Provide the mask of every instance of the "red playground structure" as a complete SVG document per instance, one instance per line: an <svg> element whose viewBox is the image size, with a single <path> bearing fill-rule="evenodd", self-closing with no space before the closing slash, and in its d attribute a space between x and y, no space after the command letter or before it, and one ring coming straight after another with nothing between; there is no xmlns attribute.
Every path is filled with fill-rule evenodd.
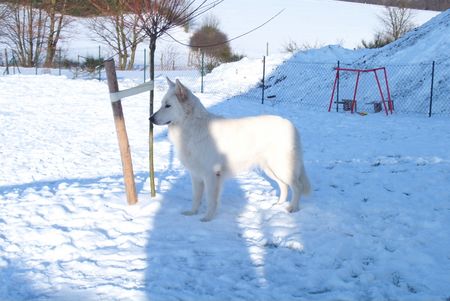
<svg viewBox="0 0 450 301"><path fill-rule="evenodd" d="M354 90L353 98L351 101L351 114L356 110L356 99L360 77L361 73L366 73L373 72L375 76L376 81L381 98L381 104L383 105L386 115L393 112L393 103L391 98L387 74L385 67L376 68L372 69L358 69L342 68L338 67L334 69L336 70L336 74L329 106L328 111L330 113L331 109L336 89L340 76L340 72L357 72L356 82ZM385 86L386 84L387 98L387 106L385 99L382 87L378 76L377 71L383 71Z"/></svg>

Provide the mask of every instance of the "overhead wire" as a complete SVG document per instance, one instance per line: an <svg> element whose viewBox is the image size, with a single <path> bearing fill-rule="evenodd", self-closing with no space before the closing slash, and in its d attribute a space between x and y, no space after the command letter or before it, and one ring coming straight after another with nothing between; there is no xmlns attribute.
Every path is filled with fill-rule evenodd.
<svg viewBox="0 0 450 301"><path fill-rule="evenodd" d="M165 34L169 37L175 42L181 45L193 48L205 48L214 47L226 44L232 41L236 40L245 36L261 28L273 20L277 17L284 12L285 9L280 10L280 11L264 22L256 27L255 27L250 30L239 35L221 42L212 44L196 45L185 43L179 40L169 33L165 31ZM111 59L115 56L119 54L118 50L117 52L107 58ZM130 44L125 47L127 48L131 47L134 43L130 43Z"/></svg>
<svg viewBox="0 0 450 301"><path fill-rule="evenodd" d="M205 48L214 47L229 43L230 42L243 37L259 29L267 24L280 15L285 9L283 9L266 21L258 26L246 32L234 37L218 43L201 45L195 45L184 43L180 41L167 32L165 34L171 38L172 40L181 45L190 47L195 48Z"/></svg>

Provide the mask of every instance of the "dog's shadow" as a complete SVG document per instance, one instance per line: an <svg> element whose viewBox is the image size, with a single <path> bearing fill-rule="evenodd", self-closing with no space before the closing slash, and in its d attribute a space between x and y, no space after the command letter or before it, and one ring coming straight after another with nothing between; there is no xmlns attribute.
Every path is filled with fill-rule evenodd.
<svg viewBox="0 0 450 301"><path fill-rule="evenodd" d="M180 213L191 208L191 184L190 177L176 161L172 146L168 154L169 162L167 169L156 174L159 197L160 207L154 218L146 247L147 263L145 278L147 299L154 300L267 299L275 299L280 296L292 296L298 293L295 285L286 286L286 281L292 282L292 278L304 259L302 253L302 242L297 230L285 232L279 229L286 228L298 229L296 216L286 212L285 208L288 204L274 205L279 193L276 183L264 176L262 172L253 172L237 178L225 181L217 215L211 222L201 222L200 218L206 213L206 204L204 199L198 215L185 216ZM278 265L281 258L299 263ZM256 180L266 187L262 191L255 185ZM166 134L161 134L156 140L165 139ZM265 194L272 186L270 194Z"/></svg>
<svg viewBox="0 0 450 301"><path fill-rule="evenodd" d="M180 213L191 208L191 185L190 176L182 168L176 167L174 163L173 148L168 155L170 159L169 168L162 172L156 174L158 190L160 194L160 208L153 222L152 230L150 231L146 250L148 263L145 278L147 295L149 300L202 299L210 299L217 296L227 297L231 294L245 295L245 288L239 284L243 281L257 284L258 278L245 241L242 237L242 230L236 221L236 217L244 210L245 202L245 195L236 181L230 180L225 182L220 206L216 218L209 222L201 222L200 218L207 212L204 199L199 214L192 216L185 216Z"/></svg>

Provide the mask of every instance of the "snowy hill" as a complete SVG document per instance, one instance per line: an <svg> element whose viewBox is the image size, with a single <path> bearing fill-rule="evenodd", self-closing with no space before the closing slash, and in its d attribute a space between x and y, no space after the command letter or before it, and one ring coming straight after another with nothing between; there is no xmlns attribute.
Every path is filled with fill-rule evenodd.
<svg viewBox="0 0 450 301"><path fill-rule="evenodd" d="M450 47L450 9L433 18L421 26L410 32L400 39L364 57L362 60L369 64L375 65L380 63L385 64L404 64L425 63L433 61L440 63L450 63L450 53L448 50Z"/></svg>
<svg viewBox="0 0 450 301"><path fill-rule="evenodd" d="M211 13L218 15L225 32L231 37L241 34L246 28L250 29L260 24L281 10L286 9L280 16L259 30L243 38L232 42L232 48L239 53L247 54L250 58L261 57L266 54L266 43L269 43L269 53L274 54L282 51L284 45L291 40L295 41L299 45L319 45L339 44L346 48L355 48L360 44L362 39L369 40L380 26L378 16L382 14L384 7L380 6L329 0L261 0L248 0L244 1L226 0ZM414 20L419 26L439 13L437 12L414 10ZM238 4L240 9L235 9Z"/></svg>
<svg viewBox="0 0 450 301"><path fill-rule="evenodd" d="M435 70L434 89L440 93L435 93L433 100L433 113L448 114L450 111L450 105L447 98L450 93L450 55L447 50L450 46L450 10L440 14L395 42L380 49L369 49L351 50L333 45L298 53L291 57L284 57L284 62L271 71L267 72L266 81L268 101L275 103L291 103L321 110L328 108L335 75L334 69L340 61L341 67L365 69L381 67L386 67L391 95L398 113L410 112L427 114L429 109L431 81L432 77L432 62L436 61ZM358 97L361 111L374 111L370 107L369 103L380 100L380 96L373 73L361 76L358 88ZM342 72L340 80L340 98L352 99L356 80L356 73ZM259 98L261 88L254 88L247 93L248 97ZM247 64L244 60L241 66L236 65L236 69L247 70ZM269 58L268 62L279 61L279 57ZM213 73L214 83L219 80ZM383 85L384 97L388 92ZM250 65L248 69L255 70Z"/></svg>

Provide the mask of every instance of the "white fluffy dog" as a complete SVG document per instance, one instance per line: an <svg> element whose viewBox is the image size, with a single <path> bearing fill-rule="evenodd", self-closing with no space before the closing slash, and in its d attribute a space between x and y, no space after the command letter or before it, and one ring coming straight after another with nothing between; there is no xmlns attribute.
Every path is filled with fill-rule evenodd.
<svg viewBox="0 0 450 301"><path fill-rule="evenodd" d="M214 217L219 201L224 179L242 171L256 167L260 168L279 185L280 195L278 203L285 202L288 195L288 186L292 192L291 204L286 208L290 212L299 211L299 196L310 193L310 184L304 168L302 150L299 133L291 122L280 117L268 115L235 119L227 119L208 112L197 97L178 80L174 83L168 79L169 89L162 101L161 108L151 116L151 122L156 125L168 125L169 138L174 145L180 160L190 172L192 181L193 197L192 210L183 213L191 216L198 213L204 190L206 194L207 206L207 212L202 221L209 221Z"/></svg>

